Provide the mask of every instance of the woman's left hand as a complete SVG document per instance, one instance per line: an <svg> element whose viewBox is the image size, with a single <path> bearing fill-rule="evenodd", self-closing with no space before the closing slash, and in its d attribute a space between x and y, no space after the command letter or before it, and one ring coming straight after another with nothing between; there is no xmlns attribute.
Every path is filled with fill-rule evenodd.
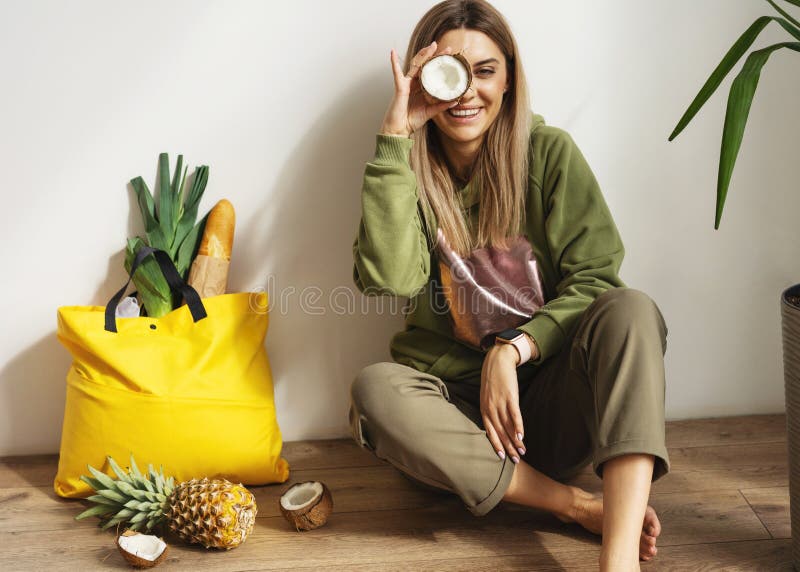
<svg viewBox="0 0 800 572"><path fill-rule="evenodd" d="M512 459L517 458L524 453L524 445L522 441L524 434L522 418L519 406L519 390L516 369L519 356L515 347L506 344L490 348L484 360L481 373L480 406L481 414L488 439L501 458L507 453Z"/></svg>

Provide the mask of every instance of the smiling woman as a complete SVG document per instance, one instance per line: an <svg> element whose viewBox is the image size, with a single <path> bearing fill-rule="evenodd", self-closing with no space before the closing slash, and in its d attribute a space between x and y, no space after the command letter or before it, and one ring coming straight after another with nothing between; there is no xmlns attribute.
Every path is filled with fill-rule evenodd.
<svg viewBox="0 0 800 572"><path fill-rule="evenodd" d="M361 194L362 215L354 246L353 280L362 293L410 297L405 328L390 341L393 361L366 366L352 383L349 419L357 443L420 483L457 494L474 515L484 515L503 500L546 510L564 522L574 521L604 538L599 562L602 570L636 570L639 560L652 559L661 525L647 501L651 482L669 473L664 427L666 323L656 304L645 293L626 287L618 274L625 249L594 175L571 136L530 112L527 85L515 40L502 16L484 0L447 0L431 8L414 28L403 67L393 49L390 54L395 90L376 140L375 156L366 166ZM421 89L420 74L426 63L445 54L464 59L470 81L465 93L433 99ZM603 482L603 500L562 482L590 463Z"/></svg>
<svg viewBox="0 0 800 572"><path fill-rule="evenodd" d="M434 211L438 225L448 237L455 251L465 257L474 246L508 245L509 232L518 231L523 223L531 118L527 84L515 40L500 14L487 4L478 2L466 9L458 3L444 2L433 7L418 24L412 34L406 56L407 68L402 80L409 80L411 114L420 96L415 76L419 65L437 53L461 54L471 67L472 79L469 88L454 107L426 108L424 117L414 117L412 131L416 144L410 151L410 164L417 174L420 201L424 209ZM481 210L485 213L478 222L474 241L470 238L471 230L456 200L457 190L469 181L481 188ZM381 133L394 134L394 117L387 115ZM428 236L435 236L432 215L426 218ZM497 161L498 156L509 159Z"/></svg>

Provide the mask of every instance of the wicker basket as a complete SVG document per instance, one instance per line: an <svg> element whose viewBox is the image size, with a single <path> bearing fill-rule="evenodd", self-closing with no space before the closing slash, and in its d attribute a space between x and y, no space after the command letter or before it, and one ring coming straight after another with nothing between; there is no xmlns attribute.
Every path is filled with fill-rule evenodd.
<svg viewBox="0 0 800 572"><path fill-rule="evenodd" d="M783 340L783 352L785 391L787 433L790 482L790 499L792 546L792 559L795 570L800 570L800 309L787 301L787 296L800 296L800 283L785 290L781 297L781 305Z"/></svg>

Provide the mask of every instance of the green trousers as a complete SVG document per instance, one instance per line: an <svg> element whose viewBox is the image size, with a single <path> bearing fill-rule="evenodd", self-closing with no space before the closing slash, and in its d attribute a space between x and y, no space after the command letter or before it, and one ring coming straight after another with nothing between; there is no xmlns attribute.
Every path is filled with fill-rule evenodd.
<svg viewBox="0 0 800 572"><path fill-rule="evenodd" d="M669 471L669 461L665 443L665 384L664 363L667 329L663 316L653 300L641 291L629 288L614 288L603 293L588 307L559 353L538 366L524 365L517 369L526 454L520 459L559 482L571 478L591 462L595 472L601 479L604 461L623 454L642 453L654 455L653 482ZM480 411L480 377L454 382L397 363L383 362L366 366L351 384L350 425L354 439L363 448L394 466L418 484L458 495L472 514L483 516L501 501L510 483L515 466L508 456L501 461L485 434Z"/></svg>

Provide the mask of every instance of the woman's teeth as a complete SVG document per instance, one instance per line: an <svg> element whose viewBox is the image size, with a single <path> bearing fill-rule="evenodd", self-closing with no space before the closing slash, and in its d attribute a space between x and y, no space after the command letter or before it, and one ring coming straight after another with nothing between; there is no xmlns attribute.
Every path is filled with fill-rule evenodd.
<svg viewBox="0 0 800 572"><path fill-rule="evenodd" d="M455 109L447 110L451 115L457 117L470 117L475 115L480 112L480 108L475 108L475 109L453 110Z"/></svg>

